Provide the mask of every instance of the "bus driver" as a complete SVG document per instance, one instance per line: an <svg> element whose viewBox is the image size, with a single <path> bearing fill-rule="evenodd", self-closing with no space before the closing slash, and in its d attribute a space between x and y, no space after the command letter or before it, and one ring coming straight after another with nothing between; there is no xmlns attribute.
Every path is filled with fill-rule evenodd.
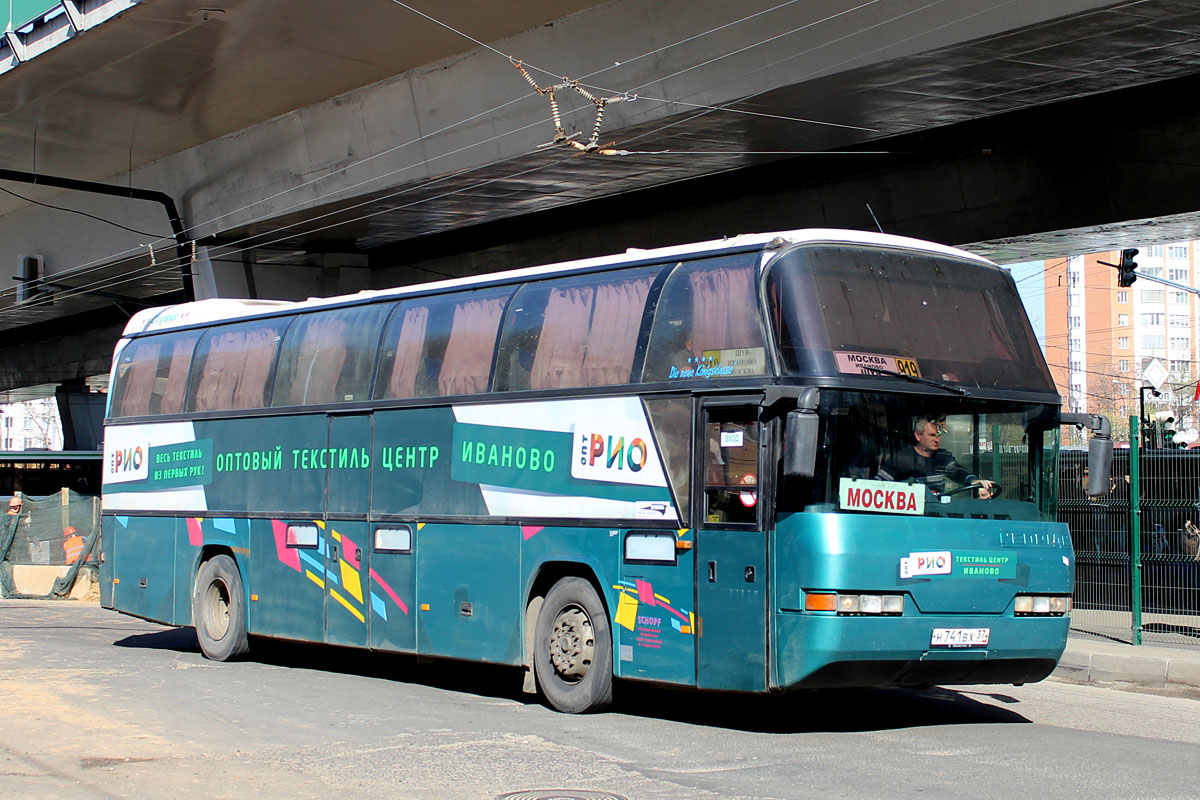
<svg viewBox="0 0 1200 800"><path fill-rule="evenodd" d="M927 417L918 417L914 425L915 445L911 448L904 448L881 466L877 476L883 480L905 481L916 477L937 494L944 494L946 477L961 485L976 485L979 499L990 499L994 481L981 479L956 462L951 452L940 448L942 429L940 422Z"/></svg>

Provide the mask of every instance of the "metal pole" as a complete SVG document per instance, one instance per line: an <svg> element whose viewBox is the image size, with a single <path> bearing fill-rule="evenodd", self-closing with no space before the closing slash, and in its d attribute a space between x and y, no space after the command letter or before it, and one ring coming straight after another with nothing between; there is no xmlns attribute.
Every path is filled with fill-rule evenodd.
<svg viewBox="0 0 1200 800"><path fill-rule="evenodd" d="M1138 436L1130 435L1130 482L1129 493L1131 506L1130 521L1130 541L1132 644L1142 645L1141 551L1140 542L1141 524L1140 443L1141 435L1140 422L1130 418L1130 431L1138 430Z"/></svg>
<svg viewBox="0 0 1200 800"><path fill-rule="evenodd" d="M158 203L162 206L169 220L176 242L176 253L185 299L188 303L195 300L191 255L188 248L189 239L173 198L164 192L130 187L123 187L91 181L0 168L0 180L43 186Z"/></svg>
<svg viewBox="0 0 1200 800"><path fill-rule="evenodd" d="M1139 392L1139 421L1138 436L1140 437L1144 435L1144 433L1141 426L1144 425L1145 419L1145 389L1148 387L1142 386ZM1134 438L1131 433L1131 445ZM1134 430L1131 426L1131 432Z"/></svg>

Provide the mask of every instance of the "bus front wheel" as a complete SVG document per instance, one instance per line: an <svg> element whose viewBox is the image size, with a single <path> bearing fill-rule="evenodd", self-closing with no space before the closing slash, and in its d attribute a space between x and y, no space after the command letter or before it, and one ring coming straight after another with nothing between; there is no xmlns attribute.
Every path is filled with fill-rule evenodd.
<svg viewBox="0 0 1200 800"><path fill-rule="evenodd" d="M248 652L248 643L243 585L237 565L228 555L217 555L202 564L197 574L192 601L192 615L198 641L205 657L218 661L226 661L238 658Z"/></svg>
<svg viewBox="0 0 1200 800"><path fill-rule="evenodd" d="M610 627L604 607L591 584L583 578L569 577L560 580L550 589L540 610L536 624L534 664L538 686L551 706L564 713L583 713L604 710L612 703L612 651Z"/></svg>

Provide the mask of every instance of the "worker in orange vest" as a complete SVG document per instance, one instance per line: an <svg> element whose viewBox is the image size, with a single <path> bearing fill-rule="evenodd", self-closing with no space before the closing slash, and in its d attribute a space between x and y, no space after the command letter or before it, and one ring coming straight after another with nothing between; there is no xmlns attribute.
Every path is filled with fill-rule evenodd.
<svg viewBox="0 0 1200 800"><path fill-rule="evenodd" d="M18 496L13 496L9 501L7 514L15 516L20 514L22 509L22 499Z"/></svg>
<svg viewBox="0 0 1200 800"><path fill-rule="evenodd" d="M86 540L78 534L77 530L73 526L69 526L64 529L64 539L63 546L65 557L65 562L68 566L74 564L79 558L86 544Z"/></svg>

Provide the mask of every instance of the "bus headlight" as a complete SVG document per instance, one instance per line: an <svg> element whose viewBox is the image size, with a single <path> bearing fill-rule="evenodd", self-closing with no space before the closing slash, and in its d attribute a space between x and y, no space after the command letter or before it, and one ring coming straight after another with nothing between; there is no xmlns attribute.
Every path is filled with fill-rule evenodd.
<svg viewBox="0 0 1200 800"><path fill-rule="evenodd" d="M840 594L813 592L806 592L804 605L805 611L835 611L840 615L902 615L904 608L904 595L852 594Z"/></svg>
<svg viewBox="0 0 1200 800"><path fill-rule="evenodd" d="M1054 616L1061 616L1069 612L1071 608L1071 598L1066 596L1051 596L1019 595L1014 598L1014 614L1021 616L1031 615Z"/></svg>

